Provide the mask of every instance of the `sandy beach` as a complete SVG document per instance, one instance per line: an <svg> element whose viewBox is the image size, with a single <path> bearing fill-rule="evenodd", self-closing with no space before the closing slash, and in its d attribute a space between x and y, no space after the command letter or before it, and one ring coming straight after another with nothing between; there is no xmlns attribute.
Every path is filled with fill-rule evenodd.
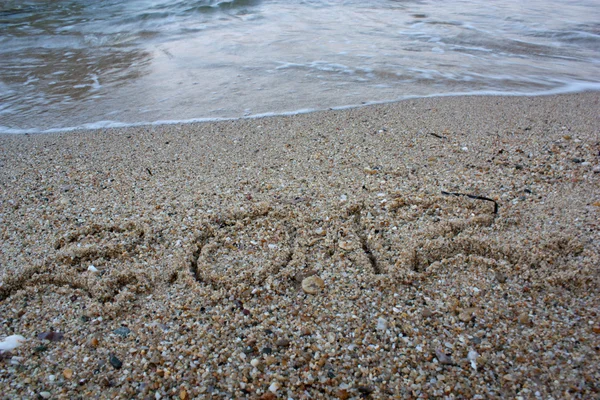
<svg viewBox="0 0 600 400"><path fill-rule="evenodd" d="M420 99L354 109L256 119L45 134L0 136L0 338L13 337L0 343L0 386L3 399L141 398L146 399L239 398L261 399L368 398L494 398L587 399L600 397L600 294L600 92L538 97L449 97Z"/></svg>

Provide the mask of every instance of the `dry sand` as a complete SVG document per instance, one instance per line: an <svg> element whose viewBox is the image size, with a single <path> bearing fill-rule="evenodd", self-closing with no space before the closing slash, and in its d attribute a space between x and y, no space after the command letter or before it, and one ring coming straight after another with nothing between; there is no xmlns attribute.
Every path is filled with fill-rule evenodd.
<svg viewBox="0 0 600 400"><path fill-rule="evenodd" d="M546 97L477 97L422 99L349 110L226 122L0 137L0 335L22 335L28 341L1 356L0 373L2 398L343 398L434 398L599 398L600 376L598 269L600 265L600 92ZM483 196L488 200L441 192Z"/></svg>

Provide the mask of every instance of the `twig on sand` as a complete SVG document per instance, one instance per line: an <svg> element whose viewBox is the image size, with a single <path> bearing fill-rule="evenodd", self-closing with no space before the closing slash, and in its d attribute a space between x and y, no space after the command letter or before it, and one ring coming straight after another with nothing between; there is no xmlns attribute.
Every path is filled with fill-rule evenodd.
<svg viewBox="0 0 600 400"><path fill-rule="evenodd" d="M464 196L474 199L480 200L489 201L494 203L494 212L492 213L497 214L498 212L498 203L494 200L486 197L468 194L463 193L459 193L440 191L443 195Z"/></svg>
<svg viewBox="0 0 600 400"><path fill-rule="evenodd" d="M438 138L441 139L447 139L447 137L443 136L437 134L432 132L428 132L428 134Z"/></svg>

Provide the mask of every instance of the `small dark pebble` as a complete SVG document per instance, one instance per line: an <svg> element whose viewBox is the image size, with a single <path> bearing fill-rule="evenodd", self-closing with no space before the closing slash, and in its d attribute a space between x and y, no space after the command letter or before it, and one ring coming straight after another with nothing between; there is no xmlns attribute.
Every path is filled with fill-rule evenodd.
<svg viewBox="0 0 600 400"><path fill-rule="evenodd" d="M74 302L78 299L77 295L72 295L70 298L71 301Z"/></svg>
<svg viewBox="0 0 600 400"><path fill-rule="evenodd" d="M572 161L574 163L581 163L585 160L577 158L573 158Z"/></svg>
<svg viewBox="0 0 600 400"><path fill-rule="evenodd" d="M374 388L373 388L369 386L360 386L357 388L360 393L363 394L367 395L370 394L374 392Z"/></svg>
<svg viewBox="0 0 600 400"><path fill-rule="evenodd" d="M37 335L38 339L43 340L48 340L53 342L57 342L63 339L64 335L63 333L51 331L49 332L44 332Z"/></svg>
<svg viewBox="0 0 600 400"><path fill-rule="evenodd" d="M41 345L40 346L36 346L34 349L35 352L43 352L47 350L48 348L47 346Z"/></svg>
<svg viewBox="0 0 600 400"><path fill-rule="evenodd" d="M515 169L520 170L524 169L523 168L523 166L519 164L517 164L516 166L515 164Z"/></svg>
<svg viewBox="0 0 600 400"><path fill-rule="evenodd" d="M116 356L112 355L111 356L109 360L110 364L116 369L120 369L122 367L122 363Z"/></svg>
<svg viewBox="0 0 600 400"><path fill-rule="evenodd" d="M80 318L82 322L86 322L86 323L90 321L90 317L86 316L87 315L82 315Z"/></svg>
<svg viewBox="0 0 600 400"><path fill-rule="evenodd" d="M269 335L273 334L273 331L269 329L266 329L264 330L265 334Z"/></svg>
<svg viewBox="0 0 600 400"><path fill-rule="evenodd" d="M124 338L128 337L131 331L129 328L125 327L121 327L116 329L112 332Z"/></svg>
<svg viewBox="0 0 600 400"><path fill-rule="evenodd" d="M531 190L526 188L526 189L523 190L525 193L530 194L533 192Z"/></svg>
<svg viewBox="0 0 600 400"><path fill-rule="evenodd" d="M472 343L476 344L480 344L482 342L481 338L475 337L474 336L471 340Z"/></svg>
<svg viewBox="0 0 600 400"><path fill-rule="evenodd" d="M336 376L335 375L332 371L328 371L327 376L329 377L327 378L334 379L335 379Z"/></svg>
<svg viewBox="0 0 600 400"><path fill-rule="evenodd" d="M496 272L495 276L498 282L501 283L505 283L507 279L506 275L504 273L500 272Z"/></svg>
<svg viewBox="0 0 600 400"><path fill-rule="evenodd" d="M243 305L242 301L238 300L235 300L234 303L234 305L240 309L243 309Z"/></svg>
<svg viewBox="0 0 600 400"><path fill-rule="evenodd" d="M261 350L261 351L263 354L267 354L268 355L272 353L272 349L270 347L266 347Z"/></svg>

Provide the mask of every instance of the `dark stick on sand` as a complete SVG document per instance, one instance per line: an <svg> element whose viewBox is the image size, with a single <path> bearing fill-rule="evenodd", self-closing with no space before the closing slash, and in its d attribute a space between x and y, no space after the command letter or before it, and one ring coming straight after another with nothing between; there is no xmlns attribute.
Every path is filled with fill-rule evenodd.
<svg viewBox="0 0 600 400"><path fill-rule="evenodd" d="M447 139L447 137L439 135L435 133L431 132L428 133L428 134L438 138L441 139Z"/></svg>
<svg viewBox="0 0 600 400"><path fill-rule="evenodd" d="M440 192L444 195L465 196L473 199L489 201L494 203L494 212L492 213L497 214L498 212L498 203L494 200L486 197L468 194L462 193L455 193L442 191Z"/></svg>

